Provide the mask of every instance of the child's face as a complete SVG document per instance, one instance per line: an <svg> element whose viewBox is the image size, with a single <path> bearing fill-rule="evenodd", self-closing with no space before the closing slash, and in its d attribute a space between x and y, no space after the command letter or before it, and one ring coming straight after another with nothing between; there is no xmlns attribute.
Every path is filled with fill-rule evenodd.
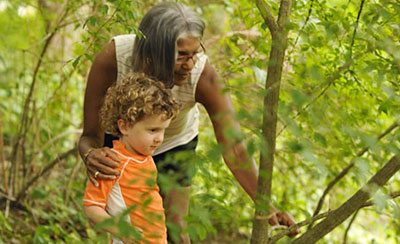
<svg viewBox="0 0 400 244"><path fill-rule="evenodd" d="M134 153L142 155L152 155L156 149L160 146L163 140L164 136L165 129L170 125L171 119L164 120L162 115L150 115L152 116L147 116L132 125L126 124L123 120L119 120L118 123L121 134L122 134L121 139L122 142L128 150Z"/></svg>

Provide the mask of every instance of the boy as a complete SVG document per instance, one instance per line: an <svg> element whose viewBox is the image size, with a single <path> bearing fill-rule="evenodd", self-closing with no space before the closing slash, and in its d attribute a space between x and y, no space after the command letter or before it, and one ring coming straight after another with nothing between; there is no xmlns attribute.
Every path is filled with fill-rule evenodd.
<svg viewBox="0 0 400 244"><path fill-rule="evenodd" d="M133 209L125 219L143 234L141 240L124 240L125 243L141 243L162 244L166 243L166 231L164 210L157 183L157 169L151 156L162 143L165 129L169 126L171 119L178 113L178 104L173 100L171 91L165 88L163 84L141 74L133 74L126 77L123 82L111 87L107 91L103 105L100 111L101 124L108 133L119 136L119 140L113 141L113 150L121 159L119 168L120 174L115 180L100 180L97 188L92 182L88 183L83 201L85 213L92 222L99 223L128 209ZM115 235L118 235L118 231L115 227L105 229ZM113 243L124 243L114 236Z"/></svg>

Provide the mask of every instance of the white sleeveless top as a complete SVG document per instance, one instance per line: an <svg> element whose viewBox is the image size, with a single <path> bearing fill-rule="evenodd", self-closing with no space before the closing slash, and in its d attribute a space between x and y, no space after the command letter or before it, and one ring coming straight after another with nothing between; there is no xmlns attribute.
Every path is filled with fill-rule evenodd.
<svg viewBox="0 0 400 244"><path fill-rule="evenodd" d="M166 129L162 145L155 151L154 155L160 154L175 147L186 144L196 137L198 133L199 119L199 112L195 98L195 93L198 81L204 69L207 59L207 55L202 55L197 61L191 72L191 76L187 83L181 86L173 86L172 91L174 97L181 105L180 111L176 117L171 121L170 126ZM118 73L117 78L118 83L122 81L125 75L131 71L133 50L135 35L131 34L126 35L121 35L111 38L115 42Z"/></svg>

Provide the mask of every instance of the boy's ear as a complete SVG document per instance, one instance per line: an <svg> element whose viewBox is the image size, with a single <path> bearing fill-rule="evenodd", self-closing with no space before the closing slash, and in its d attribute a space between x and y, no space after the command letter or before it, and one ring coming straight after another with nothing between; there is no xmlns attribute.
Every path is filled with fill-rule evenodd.
<svg viewBox="0 0 400 244"><path fill-rule="evenodd" d="M125 135L128 128L128 124L122 119L119 119L117 122L118 128L122 135Z"/></svg>

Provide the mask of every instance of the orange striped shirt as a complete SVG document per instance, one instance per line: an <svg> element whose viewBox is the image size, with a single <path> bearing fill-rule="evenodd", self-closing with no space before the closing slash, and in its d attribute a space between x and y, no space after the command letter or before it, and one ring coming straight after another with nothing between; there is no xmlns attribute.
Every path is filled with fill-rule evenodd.
<svg viewBox="0 0 400 244"><path fill-rule="evenodd" d="M115 216L132 207L133 209L128 215L126 220L136 227L143 231L144 240L139 243L163 244L167 243L166 238L166 233L165 216L162 201L157 183L157 169L151 156L147 156L134 154L126 149L123 143L119 141L113 141L114 146L112 150L117 153L122 160L119 167L120 175L114 180L98 180L100 186L96 187L89 181L83 201L83 205L95 205L104 208L111 216ZM122 243L117 238L113 238L113 243Z"/></svg>

